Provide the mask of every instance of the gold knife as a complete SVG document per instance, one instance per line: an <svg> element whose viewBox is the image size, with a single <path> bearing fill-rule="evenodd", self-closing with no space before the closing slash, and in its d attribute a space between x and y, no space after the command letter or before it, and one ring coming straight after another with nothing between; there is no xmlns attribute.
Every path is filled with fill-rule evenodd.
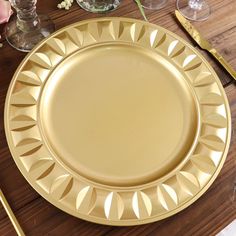
<svg viewBox="0 0 236 236"><path fill-rule="evenodd" d="M223 56L219 54L215 48L213 48L211 44L204 38L203 37L197 29L184 17L181 14L177 9L175 12L175 14L178 20L184 28L194 40L202 49L207 51L211 53L225 69L226 70L227 70L230 75L236 80L236 72L231 66L223 57Z"/></svg>
<svg viewBox="0 0 236 236"><path fill-rule="evenodd" d="M1 189L0 190L0 201L2 204L14 227L17 233L17 235L21 236L25 236L25 235L15 216L10 207Z"/></svg>

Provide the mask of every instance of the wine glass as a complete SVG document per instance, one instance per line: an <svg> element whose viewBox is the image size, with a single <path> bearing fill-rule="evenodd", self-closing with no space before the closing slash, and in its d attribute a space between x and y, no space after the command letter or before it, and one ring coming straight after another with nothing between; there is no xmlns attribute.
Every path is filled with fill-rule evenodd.
<svg viewBox="0 0 236 236"><path fill-rule="evenodd" d="M198 21L202 21L207 19L209 16L211 12L211 11L210 7L206 1L207 0L177 0L176 4L179 11L184 17L190 20Z"/></svg>
<svg viewBox="0 0 236 236"><path fill-rule="evenodd" d="M144 8L152 10L157 10L162 8L165 7L168 1L169 0L141 0L141 3Z"/></svg>
<svg viewBox="0 0 236 236"><path fill-rule="evenodd" d="M36 12L36 4L37 0L9 0L12 6L17 11L17 16L10 19L5 28L6 39L11 46L20 51L29 52L36 44L49 35L56 29L53 23L47 15L38 15Z"/></svg>

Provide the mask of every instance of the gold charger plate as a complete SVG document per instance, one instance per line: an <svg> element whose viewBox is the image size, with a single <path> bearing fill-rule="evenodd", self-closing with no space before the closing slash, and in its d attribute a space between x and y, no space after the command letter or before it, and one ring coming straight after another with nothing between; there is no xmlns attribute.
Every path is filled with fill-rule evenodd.
<svg viewBox="0 0 236 236"><path fill-rule="evenodd" d="M212 68L198 52L178 36L158 26L132 19L120 18L100 18L77 23L61 29L38 45L24 60L16 71L8 92L5 107L5 127L7 139L13 158L24 176L41 195L57 207L77 217L97 223L113 225L136 225L156 221L172 215L187 207L202 195L213 182L223 165L229 148L231 128L230 112L226 96L220 82Z"/></svg>

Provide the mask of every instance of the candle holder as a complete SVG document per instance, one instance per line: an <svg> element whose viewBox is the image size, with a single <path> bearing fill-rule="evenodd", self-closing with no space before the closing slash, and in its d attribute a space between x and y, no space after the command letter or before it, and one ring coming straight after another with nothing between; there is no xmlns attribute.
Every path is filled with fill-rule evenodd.
<svg viewBox="0 0 236 236"><path fill-rule="evenodd" d="M6 39L11 46L20 51L28 52L39 42L49 35L55 30L55 26L51 20L47 15L38 15L36 12L36 4L37 0L10 0L11 6L17 11L17 15L10 20L5 27L5 31Z"/></svg>

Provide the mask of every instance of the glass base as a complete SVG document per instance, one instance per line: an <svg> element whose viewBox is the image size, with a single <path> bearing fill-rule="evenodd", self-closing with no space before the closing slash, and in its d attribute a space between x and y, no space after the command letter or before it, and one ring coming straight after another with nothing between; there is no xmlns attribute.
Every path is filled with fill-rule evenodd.
<svg viewBox="0 0 236 236"><path fill-rule="evenodd" d="M47 15L38 15L40 23L40 26L35 29L31 31L22 31L17 25L17 17L12 18L7 24L5 28L5 31L6 39L11 46L16 49L20 51L27 52L31 51L34 47L35 45L55 31L55 27L53 22L51 20Z"/></svg>
<svg viewBox="0 0 236 236"><path fill-rule="evenodd" d="M177 8L182 15L186 18L193 21L202 21L207 20L211 13L211 9L210 7L206 1L203 1L201 7L191 7L189 3L191 1L187 0L177 0L177 4L176 2Z"/></svg>
<svg viewBox="0 0 236 236"><path fill-rule="evenodd" d="M152 10L156 10L161 9L165 7L168 1L169 0L141 0L141 3L144 8Z"/></svg>
<svg viewBox="0 0 236 236"><path fill-rule="evenodd" d="M115 10L120 4L121 0L109 0L111 1L105 0L76 0L79 6L85 10L94 13L106 13L104 12Z"/></svg>

